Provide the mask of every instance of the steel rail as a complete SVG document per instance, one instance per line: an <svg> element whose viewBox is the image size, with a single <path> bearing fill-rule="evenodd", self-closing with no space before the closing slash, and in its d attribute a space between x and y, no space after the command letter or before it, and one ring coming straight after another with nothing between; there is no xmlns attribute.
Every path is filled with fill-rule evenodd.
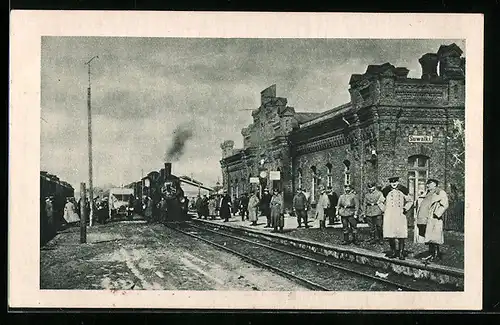
<svg viewBox="0 0 500 325"><path fill-rule="evenodd" d="M321 285L300 277L288 272L258 260L242 254L229 248L206 239L188 232L172 226L168 224L165 224L168 228L192 237L212 245L216 247L231 253L257 266L272 270L273 271L290 279L297 281L306 286L313 289L324 291L333 291ZM200 228L198 229L204 230L208 230Z"/></svg>
<svg viewBox="0 0 500 325"><path fill-rule="evenodd" d="M202 227L196 225L190 224L190 226L199 229L225 236L231 238L246 242L276 251L289 255L331 267L332 268L353 274L366 278L395 287L399 288L403 290L412 291L421 291L421 290L402 284L397 283L387 279L381 278L362 272L342 266L334 264L302 255L277 248L264 244L255 242L247 239L235 236L228 234L218 232Z"/></svg>

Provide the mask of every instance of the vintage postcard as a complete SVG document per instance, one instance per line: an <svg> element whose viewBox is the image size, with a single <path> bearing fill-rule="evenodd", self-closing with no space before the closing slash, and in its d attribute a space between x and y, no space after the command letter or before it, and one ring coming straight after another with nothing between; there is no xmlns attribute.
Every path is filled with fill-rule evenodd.
<svg viewBox="0 0 500 325"><path fill-rule="evenodd" d="M13 11L11 17L10 69L9 296L9 307L42 308L94 308L351 310L477 310L482 308L482 172L483 16L472 14L432 14L318 13Z"/></svg>

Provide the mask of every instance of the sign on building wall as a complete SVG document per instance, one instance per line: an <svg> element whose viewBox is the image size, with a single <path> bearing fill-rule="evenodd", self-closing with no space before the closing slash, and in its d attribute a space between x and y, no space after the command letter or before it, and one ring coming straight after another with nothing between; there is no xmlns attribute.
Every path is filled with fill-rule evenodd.
<svg viewBox="0 0 500 325"><path fill-rule="evenodd" d="M259 178L257 177L250 177L250 183L254 183L257 184L259 183Z"/></svg>
<svg viewBox="0 0 500 325"><path fill-rule="evenodd" d="M408 137L410 143L432 143L433 141L433 139L432 135L409 135L409 139Z"/></svg>
<svg viewBox="0 0 500 325"><path fill-rule="evenodd" d="M270 171L270 180L280 180L280 171Z"/></svg>

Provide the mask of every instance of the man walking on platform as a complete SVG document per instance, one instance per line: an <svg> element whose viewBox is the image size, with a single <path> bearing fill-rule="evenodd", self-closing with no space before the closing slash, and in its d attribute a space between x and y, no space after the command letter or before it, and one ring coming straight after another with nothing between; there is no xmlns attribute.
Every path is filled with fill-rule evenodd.
<svg viewBox="0 0 500 325"><path fill-rule="evenodd" d="M382 193L378 190L373 182L367 183L368 191L365 195L363 203L363 208L362 210L370 227L371 237L370 244L378 243L382 243L383 238L382 225L382 221L384 208L384 197Z"/></svg>
<svg viewBox="0 0 500 325"><path fill-rule="evenodd" d="M332 187L328 187L327 189L327 193L330 204L330 206L326 211L326 212L328 219L328 225L333 225L335 221L336 213L336 207L338 203L338 194L333 191Z"/></svg>
<svg viewBox="0 0 500 325"><path fill-rule="evenodd" d="M302 227L302 220L304 223L306 228L309 228L307 214L308 206L308 202L307 198L303 192L302 189L298 189L293 199L293 209L297 219L298 225L297 229Z"/></svg>
<svg viewBox="0 0 500 325"><path fill-rule="evenodd" d="M338 214L341 218L343 229L343 234L344 238L341 244L346 245L350 243L349 238L349 233L352 233L352 241L356 246L358 243L356 236L357 234L357 220L359 208L359 200L357 195L353 191L352 186L347 184L345 187L345 193L340 196L336 209Z"/></svg>
<svg viewBox="0 0 500 325"><path fill-rule="evenodd" d="M413 201L407 188L399 184L399 177L391 177L389 180L390 185L384 188L382 192L385 198L385 206L383 220L383 234L384 238L388 238L391 251L386 256L390 258L399 257L400 261L405 259L404 252L405 240L408 236L407 227L408 227L406 214L413 205ZM396 238L399 245L398 250L396 250Z"/></svg>

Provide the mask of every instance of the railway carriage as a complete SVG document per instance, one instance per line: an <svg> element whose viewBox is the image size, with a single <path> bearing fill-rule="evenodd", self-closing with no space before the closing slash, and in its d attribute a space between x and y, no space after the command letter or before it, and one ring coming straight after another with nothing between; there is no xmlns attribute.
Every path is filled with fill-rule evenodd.
<svg viewBox="0 0 500 325"><path fill-rule="evenodd" d="M74 188L66 182L61 180L56 176L42 170L40 173L40 241L42 245L54 237L61 225L63 220L64 206L68 197L74 197ZM48 197L52 197L52 218L49 217L46 212L46 200Z"/></svg>

